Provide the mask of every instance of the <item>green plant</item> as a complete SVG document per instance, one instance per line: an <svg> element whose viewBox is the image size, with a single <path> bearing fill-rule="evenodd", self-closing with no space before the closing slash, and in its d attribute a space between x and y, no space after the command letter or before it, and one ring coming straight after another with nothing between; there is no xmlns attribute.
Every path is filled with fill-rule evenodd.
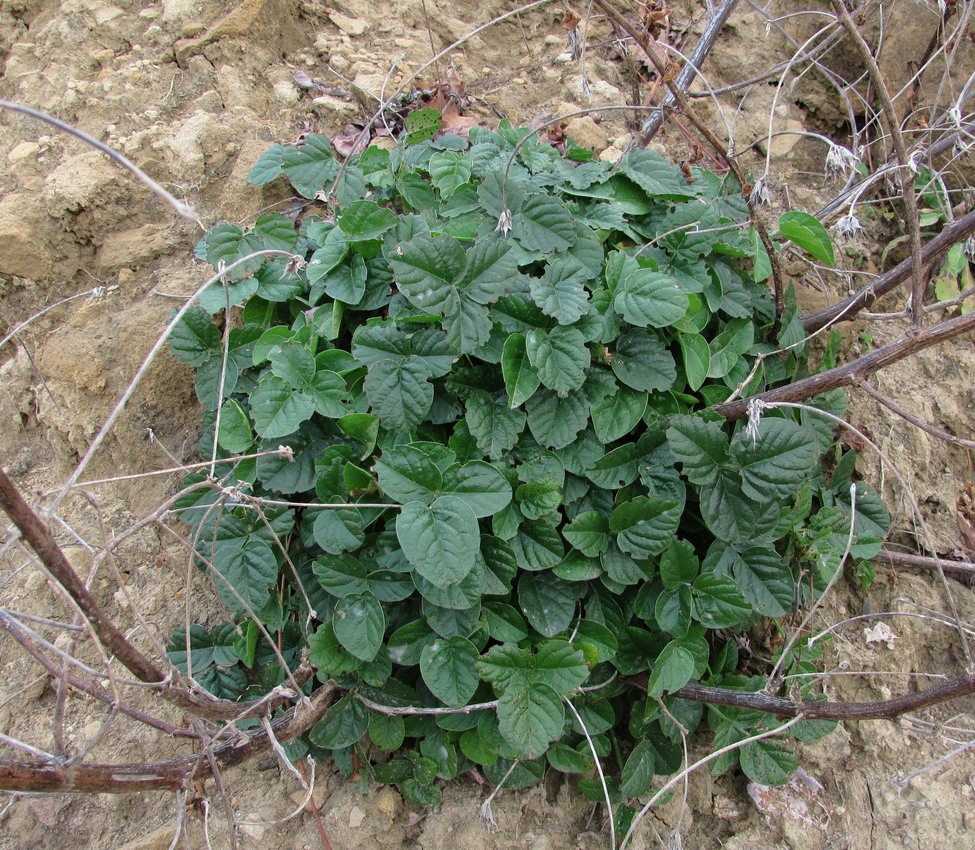
<svg viewBox="0 0 975 850"><path fill-rule="evenodd" d="M739 707L704 707L678 693L691 680L745 691L763 688L768 668L739 656L739 636L816 598L840 570L850 542L852 454L833 446L834 424L810 409L768 411L758 424L729 423L707 409L741 388L747 396L806 375L804 333L791 294L780 317L762 282L770 270L737 183L697 169L692 182L652 151L635 151L613 167L570 145L564 157L527 130L472 128L469 142L415 120L406 143L391 151L369 148L340 167L323 135L268 151L250 173L258 185L285 175L300 195L329 204L299 226L280 214L262 215L250 230L220 222L200 242L197 255L221 270L256 251L289 252L290 257L256 255L207 291L171 334L173 352L196 369L196 392L206 412L201 454L213 467L190 475L175 508L194 531L196 556L234 617L224 625L174 633L170 657L216 697L256 697L283 683L305 653L322 681L334 679L347 691L306 738L289 745L292 756L328 750L345 772L396 785L416 804L438 803L438 784L476 765L492 783L518 787L538 781L545 766L581 775L606 758L608 783L580 779L585 793L627 806L648 794L653 777L680 769L680 736L706 724L720 747L774 727L770 715ZM764 737L718 759L716 769L740 766L759 783L782 783L796 761L781 739ZM879 497L858 483L851 555L858 561L877 553L888 524ZM779 232L826 262L833 256L825 231L811 216L790 213ZM782 658L781 672L809 673L817 656L799 645ZM804 720L789 729L801 741L825 733L831 724ZM816 400L828 412L842 413L846 398L836 390Z"/></svg>

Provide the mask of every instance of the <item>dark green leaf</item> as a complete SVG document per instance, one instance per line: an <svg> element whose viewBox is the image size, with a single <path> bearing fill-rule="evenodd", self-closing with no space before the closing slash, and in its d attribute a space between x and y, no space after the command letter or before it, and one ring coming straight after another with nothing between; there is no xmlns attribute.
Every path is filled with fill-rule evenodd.
<svg viewBox="0 0 975 850"><path fill-rule="evenodd" d="M542 684L508 687L501 696L497 710L500 731L505 740L517 754L532 759L544 754L550 742L560 735L564 718L564 709L560 696L549 686Z"/></svg>
<svg viewBox="0 0 975 850"><path fill-rule="evenodd" d="M420 669L424 681L431 692L447 706L462 706L467 704L477 688L479 681L475 666L478 658L477 648L464 637L453 637L446 640L439 639L426 646L421 654Z"/></svg>
<svg viewBox="0 0 975 850"><path fill-rule="evenodd" d="M341 645L353 656L367 662L372 661L380 650L385 629L385 617L379 601L370 593L361 593L344 597L336 605L332 620L332 624L335 635Z"/></svg>
<svg viewBox="0 0 975 850"><path fill-rule="evenodd" d="M567 250L576 238L575 222L565 205L557 198L550 195L538 194L529 196L514 215L512 233L525 249L544 253Z"/></svg>
<svg viewBox="0 0 975 850"><path fill-rule="evenodd" d="M519 407L533 395L540 385L538 374L530 362L527 351L525 334L520 333L510 334L505 342L502 355L502 371L510 407L515 408Z"/></svg>
<svg viewBox="0 0 975 850"><path fill-rule="evenodd" d="M406 503L396 521L396 533L405 556L421 575L435 585L442 588L459 582L472 570L479 547L479 531L476 517L470 507L456 496L440 496L429 506L416 501Z"/></svg>
<svg viewBox="0 0 975 850"><path fill-rule="evenodd" d="M613 371L621 382L635 390L652 392L668 390L676 379L676 365L672 356L655 332L633 329L623 332L616 341L615 349L611 363Z"/></svg>
<svg viewBox="0 0 975 850"><path fill-rule="evenodd" d="M632 325L643 328L650 326L657 328L669 327L678 322L687 312L689 305L687 295L682 291L674 278L666 274L646 269L638 269L625 278L621 289L617 291L615 302L616 310Z"/></svg>
<svg viewBox="0 0 975 850"><path fill-rule="evenodd" d="M431 376L430 368L425 361L415 356L411 356L400 362L384 359L371 368L366 376L363 387L373 413L378 416L383 426L394 431L410 431L422 422L429 412L433 403L434 389L428 380Z"/></svg>
<svg viewBox="0 0 975 850"><path fill-rule="evenodd" d="M327 710L322 720L310 729L309 737L313 744L323 748L335 750L353 745L365 734L368 724L368 711L355 696L348 695L339 700Z"/></svg>
<svg viewBox="0 0 975 850"><path fill-rule="evenodd" d="M560 325L570 325L574 323L586 313L589 295L584 285L589 276L585 267L573 257L567 255L553 259L547 264L544 275L540 278L530 278L529 282L532 298L542 312L558 321Z"/></svg>
<svg viewBox="0 0 975 850"><path fill-rule="evenodd" d="M576 596L570 585L549 572L525 573L519 581L518 592L519 605L529 623L541 634L547 637L553 637L566 631L576 613Z"/></svg>

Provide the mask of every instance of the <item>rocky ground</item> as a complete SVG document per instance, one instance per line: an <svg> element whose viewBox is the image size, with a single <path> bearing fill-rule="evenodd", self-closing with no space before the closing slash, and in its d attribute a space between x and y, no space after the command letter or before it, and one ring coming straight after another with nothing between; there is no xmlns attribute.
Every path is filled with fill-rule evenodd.
<svg viewBox="0 0 975 850"><path fill-rule="evenodd" d="M210 0L0 0L0 96L42 109L122 151L175 195L195 205L205 226L222 218L247 224L262 211L287 202L279 188L247 185L249 167L267 147L309 132L341 133L428 61L431 55L513 5L499 0L398 0L380 5L357 0L247 0L235 6ZM34 119L3 112L0 122L0 334L65 298L0 350L0 462L33 495L65 481L148 351L180 296L196 290L207 272L191 255L201 233L98 152ZM807 798L806 820L754 805L740 775L695 775L686 794L648 817L633 847L755 848L884 848L970 845L975 774L970 756L957 757L905 784L892 781L928 765L971 737L971 703L910 720L851 724L802 751L801 764L823 789ZM478 812L488 790L464 778L449 785L438 810L413 810L391 789L352 787L322 764L315 799L333 848L408 848L607 848L601 815L558 776L527 792L502 792L492 805L498 828L490 831ZM567 53L562 4L552 3L486 29L447 54L421 78L462 80L470 101L466 114L490 124L502 113L519 125L587 107L580 65ZM182 808L171 795L148 794L128 797L17 797L0 811L0 848L167 848ZM880 699L964 666L954 631L929 620L896 615L887 619L896 639L872 643L860 623L838 629L825 663L834 672L887 671L885 676L830 678L829 693L841 699ZM85 475L88 480L160 468L190 456L200 428L189 373L166 355L154 367ZM850 419L870 432L909 480L931 531L931 548L946 554L962 548L955 501L973 476L970 453L947 445L857 398ZM179 547L156 532L134 537L119 554L120 585L104 571L93 578L98 598L124 621L135 610L162 635L181 620L188 600L201 623L217 610L208 589L188 574ZM975 425L975 354L968 338L890 369L877 384L918 415L969 438ZM243 846L273 850L323 846L310 814L284 820L303 801L294 782L266 757L225 777L233 809L242 817ZM739 150L766 136L771 113L775 131L810 130L842 137L844 116L834 90L806 75L782 89L763 83L720 99ZM156 509L177 482L172 476L91 487L93 502L70 501L59 534L79 571L90 565L91 543ZM0 733L27 740L46 740L54 698L49 682L8 642L0 643ZM929 574L881 569L867 597L851 586L834 596L821 617L826 625L873 610L913 614L946 611L945 591ZM712 87L750 77L793 54L781 32L766 36L765 18L742 3L704 69ZM824 146L799 135L777 135L770 145L774 206L814 210L835 188L823 183ZM619 106L643 97L641 58L615 45L605 20L592 19L585 62L594 106ZM896 0L886 48L888 74L899 89L909 58L920 56L938 22L936 8ZM186 750L169 738L119 720L96 752L103 760L136 761L170 757ZM56 605L46 581L12 554L3 566L3 605L40 616ZM565 133L612 159L629 143L629 112L571 120ZM898 513L896 540L905 545L915 529L904 490L878 461L867 461L862 472L883 489ZM875 271L893 225L877 219L845 265L861 272ZM95 739L103 719L94 706L73 706L65 728L76 747ZM698 33L707 14L703 6L679 1L671 9L673 33ZM810 306L845 295L847 278L825 276L820 287L799 288ZM860 324L844 332L851 352L897 331ZM673 124L654 146L677 161L689 156L685 135ZM221 803L212 799L208 825L212 847L228 846ZM205 847L201 802L187 807L191 847ZM949 583L963 619L975 623L975 602L968 587ZM761 174L767 146L761 142L744 155L750 169ZM325 91L295 83L297 71L322 84ZM792 39L806 38L803 21L789 24Z"/></svg>

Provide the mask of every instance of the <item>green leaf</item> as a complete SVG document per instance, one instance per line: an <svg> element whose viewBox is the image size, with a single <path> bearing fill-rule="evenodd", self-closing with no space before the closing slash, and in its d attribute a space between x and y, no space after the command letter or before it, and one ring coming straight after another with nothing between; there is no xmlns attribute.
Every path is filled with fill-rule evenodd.
<svg viewBox="0 0 975 850"><path fill-rule="evenodd" d="M571 546L589 557L595 557L605 551L609 543L609 519L594 511L589 511L577 515L572 522L563 528L562 533Z"/></svg>
<svg viewBox="0 0 975 850"><path fill-rule="evenodd" d="M476 302L465 294L455 295L450 300L447 314L444 320L444 326L450 346L457 354L472 354L489 341L492 328L492 323L488 308Z"/></svg>
<svg viewBox="0 0 975 850"><path fill-rule="evenodd" d="M520 511L526 519L535 520L552 513L557 510L562 501L562 489L557 481L550 479L542 479L529 482L518 486L515 492L515 497Z"/></svg>
<svg viewBox="0 0 975 850"><path fill-rule="evenodd" d="M515 446L525 425L525 412L510 409L501 398L493 397L481 390L475 390L466 401L466 420L471 434L482 452L492 459L501 457Z"/></svg>
<svg viewBox="0 0 975 850"><path fill-rule="evenodd" d="M718 539L734 543L747 544L767 535L774 527L779 511L776 501L758 503L743 494L740 477L732 472L722 469L713 481L701 489L700 500L701 512L707 526Z"/></svg>
<svg viewBox="0 0 975 850"><path fill-rule="evenodd" d="M351 746L357 742L366 732L368 724L368 711L357 698L348 694L330 707L320 722L313 726L309 733L310 741L320 747L333 750Z"/></svg>
<svg viewBox="0 0 975 850"><path fill-rule="evenodd" d="M620 775L620 793L627 797L638 798L646 794L650 789L656 766L654 749L651 743L641 740L629 755Z"/></svg>
<svg viewBox="0 0 975 850"><path fill-rule="evenodd" d="M728 323L724 330L709 343L710 353L710 362L708 377L721 378L727 375L740 364L742 357L754 344L754 323L748 319L734 319Z"/></svg>
<svg viewBox="0 0 975 850"><path fill-rule="evenodd" d="M709 629L731 628L745 620L752 613L752 608L738 590L735 582L729 577L724 576L720 577L712 572L704 572L693 581L694 600L697 620Z"/></svg>
<svg viewBox="0 0 975 850"><path fill-rule="evenodd" d="M214 569L225 581L215 579L214 584L218 594L231 611L245 614L247 605L251 612L258 611L267 603L271 589L277 581L278 563L275 553L267 543L258 539L233 539L223 541L214 551L211 559Z"/></svg>
<svg viewBox="0 0 975 850"><path fill-rule="evenodd" d="M621 289L617 291L615 302L616 310L632 325L643 328L650 326L660 328L672 326L685 316L689 307L687 295L681 290L677 281L669 275L663 273L641 268L633 272L625 278Z"/></svg>
<svg viewBox="0 0 975 850"><path fill-rule="evenodd" d="M483 610L491 639L502 642L517 642L528 636L527 626L521 614L512 606L502 602L488 602L483 605Z"/></svg>
<svg viewBox="0 0 975 850"><path fill-rule="evenodd" d="M659 569L660 576L665 588L672 589L683 583L688 583L694 580L698 574L700 566L692 544L684 540L674 540L661 557Z"/></svg>
<svg viewBox="0 0 975 850"><path fill-rule="evenodd" d="M422 655L422 650L436 639L436 635L424 620L413 620L394 631L388 638L387 649L391 661L395 664L408 667L418 665Z"/></svg>
<svg viewBox="0 0 975 850"><path fill-rule="evenodd" d="M814 435L795 422L783 419L766 417L761 420L755 439L751 437L742 429L731 444L731 454L741 470L743 494L757 501L791 497L798 489L800 484L812 471L819 457L820 450Z"/></svg>
<svg viewBox="0 0 975 850"><path fill-rule="evenodd" d="M457 707L466 705L477 688L479 681L475 666L478 658L478 652L473 643L462 637L453 637L446 640L439 639L426 646L421 654L420 669L424 681L429 689L444 705Z"/></svg>
<svg viewBox="0 0 975 850"><path fill-rule="evenodd" d="M254 438L249 416L239 403L233 399L227 399L222 406L218 436L218 444L226 451L232 453L243 453L247 451L253 446Z"/></svg>
<svg viewBox="0 0 975 850"><path fill-rule="evenodd" d="M316 559L312 563L312 570L323 588L331 595L338 598L363 593L369 588L366 568L358 559L350 555L340 555L338 556L323 556Z"/></svg>
<svg viewBox="0 0 975 850"><path fill-rule="evenodd" d="M584 743L577 749L557 741L549 747L546 753L546 758L552 767L562 773L585 773L592 769L594 764L592 756L588 749L588 746Z"/></svg>
<svg viewBox="0 0 975 850"><path fill-rule="evenodd" d="M519 407L533 395L540 385L540 380L528 357L525 334L515 332L506 339L502 354L502 371L510 407L515 408Z"/></svg>
<svg viewBox="0 0 975 850"><path fill-rule="evenodd" d="M524 573L519 581L518 592L519 606L530 624L541 634L547 637L553 637L566 631L576 613L576 596L570 585L549 572Z"/></svg>
<svg viewBox="0 0 975 850"><path fill-rule="evenodd" d="M583 335L578 329L559 326L547 332L539 329L531 329L526 336L526 349L529 360L543 385L553 390L561 397L565 397L571 392L580 388L585 380L585 371L590 363L590 354Z"/></svg>
<svg viewBox="0 0 975 850"><path fill-rule="evenodd" d="M373 712L368 715L367 731L374 746L385 752L394 752L401 747L405 738L405 722L402 717L385 715Z"/></svg>
<svg viewBox="0 0 975 850"><path fill-rule="evenodd" d="M661 553L667 548L679 525L683 505L671 500L658 497L640 496L621 504L614 510L609 529L617 535L617 543L622 550L636 558L647 558Z"/></svg>
<svg viewBox="0 0 975 850"><path fill-rule="evenodd" d="M739 554L733 561L734 577L739 591L758 613L771 617L783 617L793 605L795 590L793 577L788 565L774 550L757 547L749 547Z"/></svg>
<svg viewBox="0 0 975 850"><path fill-rule="evenodd" d="M746 745L739 751L739 760L742 770L751 781L766 786L779 786L787 784L789 777L798 767L797 756L786 750L781 742L767 738Z"/></svg>
<svg viewBox="0 0 975 850"><path fill-rule="evenodd" d="M572 325L586 313L588 308L589 294L584 285L588 278L587 269L575 258L567 255L555 258L548 263L542 278L529 278L530 291L533 300L544 314L552 317L562 325Z"/></svg>
<svg viewBox="0 0 975 850"><path fill-rule="evenodd" d="M658 656L650 674L647 689L648 697L659 697L666 693L670 693L684 686L690 680L694 673L695 664L693 655L676 640L668 643Z"/></svg>
<svg viewBox="0 0 975 850"><path fill-rule="evenodd" d="M518 241L525 249L545 254L568 249L576 239L575 223L570 213L562 201L552 195L536 194L528 197L514 214L512 233Z"/></svg>
<svg viewBox="0 0 975 850"><path fill-rule="evenodd" d="M479 518L491 516L500 511L511 502L511 486L501 472L490 464L480 461L472 461L464 464L454 464L445 470L443 478L443 490L463 501L470 507L475 516Z"/></svg>
<svg viewBox="0 0 975 850"><path fill-rule="evenodd" d="M336 605L332 620L333 630L338 641L349 653L363 661L368 662L374 659L382 646L385 629L385 617L380 603L370 592L345 596Z"/></svg>
<svg viewBox="0 0 975 850"><path fill-rule="evenodd" d="M261 382L250 396L251 412L258 435L267 440L278 439L292 434L300 425L315 413L315 405L310 397L288 385L285 381L278 377L272 377Z"/></svg>
<svg viewBox="0 0 975 850"><path fill-rule="evenodd" d="M657 153L647 149L634 151L620 161L619 168L621 172L642 188L647 195L673 201L682 201L690 199L694 194L683 178L678 168ZM635 214L641 214L642 209Z"/></svg>
<svg viewBox="0 0 975 850"><path fill-rule="evenodd" d="M408 136L407 140L410 145L416 145L432 138L440 130L442 122L440 111L434 108L424 108L414 110L408 114L404 122Z"/></svg>
<svg viewBox="0 0 975 850"><path fill-rule="evenodd" d="M560 696L548 685L536 684L532 686L510 687L504 691L499 700L497 711L500 732L506 741L520 757L535 758L545 753L549 744L561 734L564 717L564 709Z"/></svg>
<svg viewBox="0 0 975 850"><path fill-rule="evenodd" d="M632 329L621 334L616 341L611 362L613 372L622 383L635 390L652 392L669 390L676 379L676 365L672 355L654 332Z"/></svg>
<svg viewBox="0 0 975 850"><path fill-rule="evenodd" d="M214 356L219 356L221 349L221 334L208 313L200 308L192 306L174 326L169 338L171 349L178 359L193 366L198 367Z"/></svg>
<svg viewBox="0 0 975 850"><path fill-rule="evenodd" d="M455 151L438 151L430 157L428 168L433 183L444 198L449 197L470 180L472 169L470 157Z"/></svg>
<svg viewBox="0 0 975 850"><path fill-rule="evenodd" d="M379 417L383 427L393 431L409 432L425 419L433 403L434 387L429 382L432 373L424 360L415 356L410 356L400 362L392 360L382 360L370 369L365 378L363 388L373 413Z"/></svg>
<svg viewBox="0 0 975 850"><path fill-rule="evenodd" d="M348 242L358 242L378 239L386 232L393 228L396 223L396 215L392 210L381 207L373 201L359 200L341 208L338 215L338 226Z"/></svg>
<svg viewBox="0 0 975 850"><path fill-rule="evenodd" d="M281 152L281 170L288 178L298 193L306 198L313 198L337 175L339 168L338 163L333 159L330 141L326 136L313 134L305 137L299 147L288 146Z"/></svg>
<svg viewBox="0 0 975 850"><path fill-rule="evenodd" d="M457 240L449 236L430 237L421 234L385 253L388 261L394 272L397 285L414 306L429 314L444 315L450 304L450 296L456 294L455 282L465 270L467 259L463 248Z"/></svg>
<svg viewBox="0 0 975 850"><path fill-rule="evenodd" d="M275 145L269 149L255 162L247 176L247 182L256 185L262 185L272 181L281 173L283 153L289 148L283 145Z"/></svg>
<svg viewBox="0 0 975 850"><path fill-rule="evenodd" d="M647 406L647 393L624 386L602 400L592 405L591 412L594 429L598 438L605 444L611 443L633 432L642 419Z"/></svg>
<svg viewBox="0 0 975 850"><path fill-rule="evenodd" d="M477 241L466 251L466 265L463 275L457 282L457 288L473 301L479 304L486 305L493 303L512 288L512 282L518 275L518 252L512 249L511 243L496 235L478 237Z"/></svg>
<svg viewBox="0 0 975 850"><path fill-rule="evenodd" d="M689 387L693 391L697 391L707 378L710 367L711 350L705 338L699 334L693 334L679 333L678 338L682 354L684 368Z"/></svg>
<svg viewBox="0 0 975 850"><path fill-rule="evenodd" d="M512 539L510 544L521 569L535 572L553 567L561 561L564 556L564 549L561 537L553 521L538 520L523 522L516 536Z"/></svg>
<svg viewBox="0 0 975 850"><path fill-rule="evenodd" d="M336 555L359 548L364 543L364 533L361 513L356 508L339 508L335 509L323 509L313 521L313 535L316 543L328 553Z"/></svg>
<svg viewBox="0 0 975 850"><path fill-rule="evenodd" d="M429 506L417 501L405 503L396 521L396 534L406 558L424 578L441 589L460 582L473 568L479 549L479 531L476 517L470 507L459 498L449 495L439 497Z"/></svg>
<svg viewBox="0 0 975 850"><path fill-rule="evenodd" d="M443 486L443 476L429 455L413 444L395 446L383 452L373 468L377 475L380 488L392 499L400 503L419 501L428 504L434 500Z"/></svg>
<svg viewBox="0 0 975 850"><path fill-rule="evenodd" d="M778 221L778 228L781 235L805 250L815 258L831 267L835 266L835 259L833 246L826 229L815 217L807 213L799 211L791 211L783 214Z"/></svg>
<svg viewBox="0 0 975 850"><path fill-rule="evenodd" d="M706 421L696 416L681 416L673 419L667 431L667 441L674 455L681 464L684 475L694 484L701 486L711 484L717 477L719 468L728 461L729 450L727 437L717 423Z"/></svg>

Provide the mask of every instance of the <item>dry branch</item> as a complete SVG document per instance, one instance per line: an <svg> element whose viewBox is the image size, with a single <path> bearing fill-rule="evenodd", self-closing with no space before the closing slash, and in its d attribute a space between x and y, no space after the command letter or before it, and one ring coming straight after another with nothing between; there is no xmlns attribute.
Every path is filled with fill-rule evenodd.
<svg viewBox="0 0 975 850"><path fill-rule="evenodd" d="M711 704L763 711L781 717L803 717L807 719L859 720L868 719L888 719L975 693L975 674L967 674L916 693L881 701L865 702L837 702L793 700L760 692L746 692L694 684L685 686L673 693L675 697ZM630 682L645 691L648 680L646 674L627 678Z"/></svg>
<svg viewBox="0 0 975 850"><path fill-rule="evenodd" d="M802 321L806 333L812 333L835 322L855 319L858 313L884 294L889 292L910 276L914 267L913 255L877 278L870 284L846 300L805 316ZM954 245L975 232L975 210L949 224L922 248L919 265L926 265L940 258Z"/></svg>
<svg viewBox="0 0 975 850"><path fill-rule="evenodd" d="M239 764L258 754L272 749L272 739L263 727L254 732L226 742L211 749L212 760L204 753L164 761L129 764L60 764L50 762L0 759L0 790L28 792L92 793L135 793L148 790L179 790L187 788L191 781L212 777L214 766L220 770ZM306 704L298 704L272 725L273 737L279 742L287 742L304 733L319 721L333 702L338 686L330 682L317 689Z"/></svg>
<svg viewBox="0 0 975 850"><path fill-rule="evenodd" d="M913 335L908 334L879 349L853 361L788 385L776 388L752 397L716 405L711 409L728 419L740 419L748 415L748 405L755 400L766 402L799 402L833 389L849 386L881 369L931 346L975 330L975 312L940 323Z"/></svg>

